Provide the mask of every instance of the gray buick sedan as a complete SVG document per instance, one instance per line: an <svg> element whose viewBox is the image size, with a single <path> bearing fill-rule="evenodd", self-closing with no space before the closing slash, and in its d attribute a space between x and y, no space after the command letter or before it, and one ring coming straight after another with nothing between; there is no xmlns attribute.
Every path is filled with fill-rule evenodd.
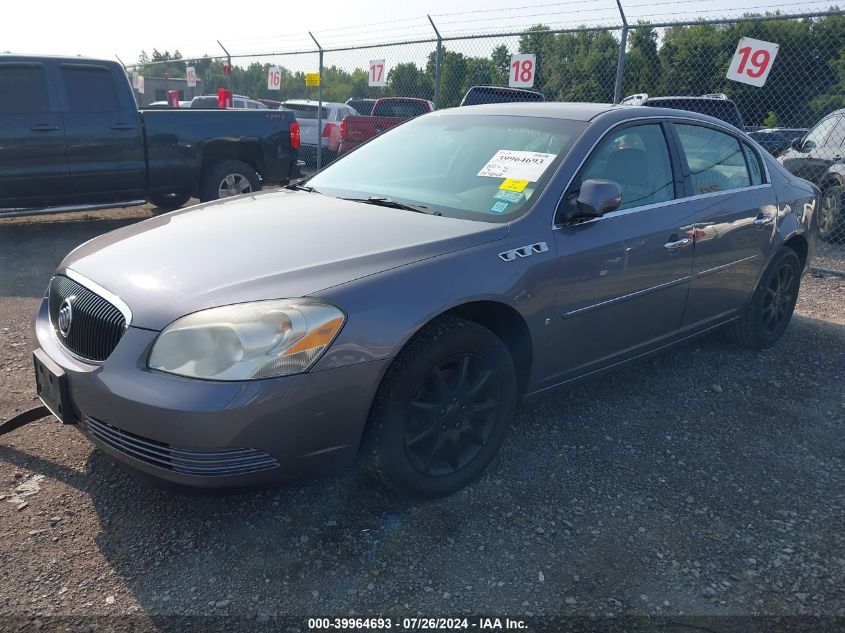
<svg viewBox="0 0 845 633"><path fill-rule="evenodd" d="M66 257L52 279L35 321L35 367L39 395L55 416L78 427L99 449L131 469L159 481L203 487L237 487L269 483L361 462L378 477L407 495L436 496L452 493L478 477L500 449L520 399L601 372L720 327L739 344L758 350L773 345L787 328L815 242L819 190L786 171L743 132L707 116L673 110L588 104L526 103L478 106L430 113L387 132L308 179L283 190L210 203L160 216L86 242Z"/></svg>

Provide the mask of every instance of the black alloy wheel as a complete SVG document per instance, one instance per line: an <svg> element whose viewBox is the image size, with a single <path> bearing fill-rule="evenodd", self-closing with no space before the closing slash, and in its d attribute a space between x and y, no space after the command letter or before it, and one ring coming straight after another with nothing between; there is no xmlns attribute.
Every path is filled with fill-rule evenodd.
<svg viewBox="0 0 845 633"><path fill-rule="evenodd" d="M428 476L450 475L460 470L477 457L494 428L501 397L501 387L493 366L485 359L474 354L464 353L452 357L434 367L409 405L405 433L405 448L412 465L421 473Z"/></svg>

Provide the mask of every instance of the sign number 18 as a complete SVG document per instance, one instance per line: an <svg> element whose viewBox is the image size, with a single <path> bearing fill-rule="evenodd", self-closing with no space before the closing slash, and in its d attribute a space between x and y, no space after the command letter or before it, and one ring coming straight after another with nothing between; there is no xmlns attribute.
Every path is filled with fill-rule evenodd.
<svg viewBox="0 0 845 633"><path fill-rule="evenodd" d="M516 55L512 55L509 76L509 87L515 87L530 88L534 86L536 65L536 56L533 54L520 54Z"/></svg>

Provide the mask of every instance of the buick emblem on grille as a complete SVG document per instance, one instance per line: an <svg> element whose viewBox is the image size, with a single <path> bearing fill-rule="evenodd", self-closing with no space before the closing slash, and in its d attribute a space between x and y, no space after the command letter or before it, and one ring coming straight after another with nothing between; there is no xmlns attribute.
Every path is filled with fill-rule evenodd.
<svg viewBox="0 0 845 633"><path fill-rule="evenodd" d="M75 298L75 295L67 298L61 303L58 314L57 321L58 329L63 338L66 338L69 334L72 324L73 315L72 302Z"/></svg>

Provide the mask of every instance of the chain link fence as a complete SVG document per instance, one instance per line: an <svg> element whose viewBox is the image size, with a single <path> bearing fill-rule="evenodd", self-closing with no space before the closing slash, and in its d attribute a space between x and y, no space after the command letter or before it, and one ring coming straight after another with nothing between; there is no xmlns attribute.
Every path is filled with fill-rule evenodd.
<svg viewBox="0 0 845 633"><path fill-rule="evenodd" d="M515 71L512 56L527 53L535 56L531 88L549 101L620 102L696 109L740 125L791 172L822 188L819 247L813 266L845 274L845 108L845 12L838 9L781 13L777 4L746 9L777 10L773 13L705 16L713 11L699 10L695 20L676 19L678 14L654 13L633 23L617 1L616 6L598 10L593 24L564 29L540 11L534 26L492 34L475 32L489 19L486 12L470 11L439 19L400 20L357 32L339 29L298 40L302 50L280 53L259 52L183 59L152 59L126 68L131 75L182 77L191 65L209 92L221 87L261 101L268 106L295 109L302 128L303 157L316 168L337 157L342 120L349 115L369 115L374 100L385 95L430 100L435 108L456 107L473 86L508 86ZM746 51L738 43L745 38L778 44L768 59L751 45ZM729 67L753 78L764 75L761 87L726 78ZM267 77L276 68L281 76L277 86L271 86ZM674 2L650 2L648 6L675 7ZM313 74L319 74L319 85L314 85ZM684 97L667 101L660 97Z"/></svg>

